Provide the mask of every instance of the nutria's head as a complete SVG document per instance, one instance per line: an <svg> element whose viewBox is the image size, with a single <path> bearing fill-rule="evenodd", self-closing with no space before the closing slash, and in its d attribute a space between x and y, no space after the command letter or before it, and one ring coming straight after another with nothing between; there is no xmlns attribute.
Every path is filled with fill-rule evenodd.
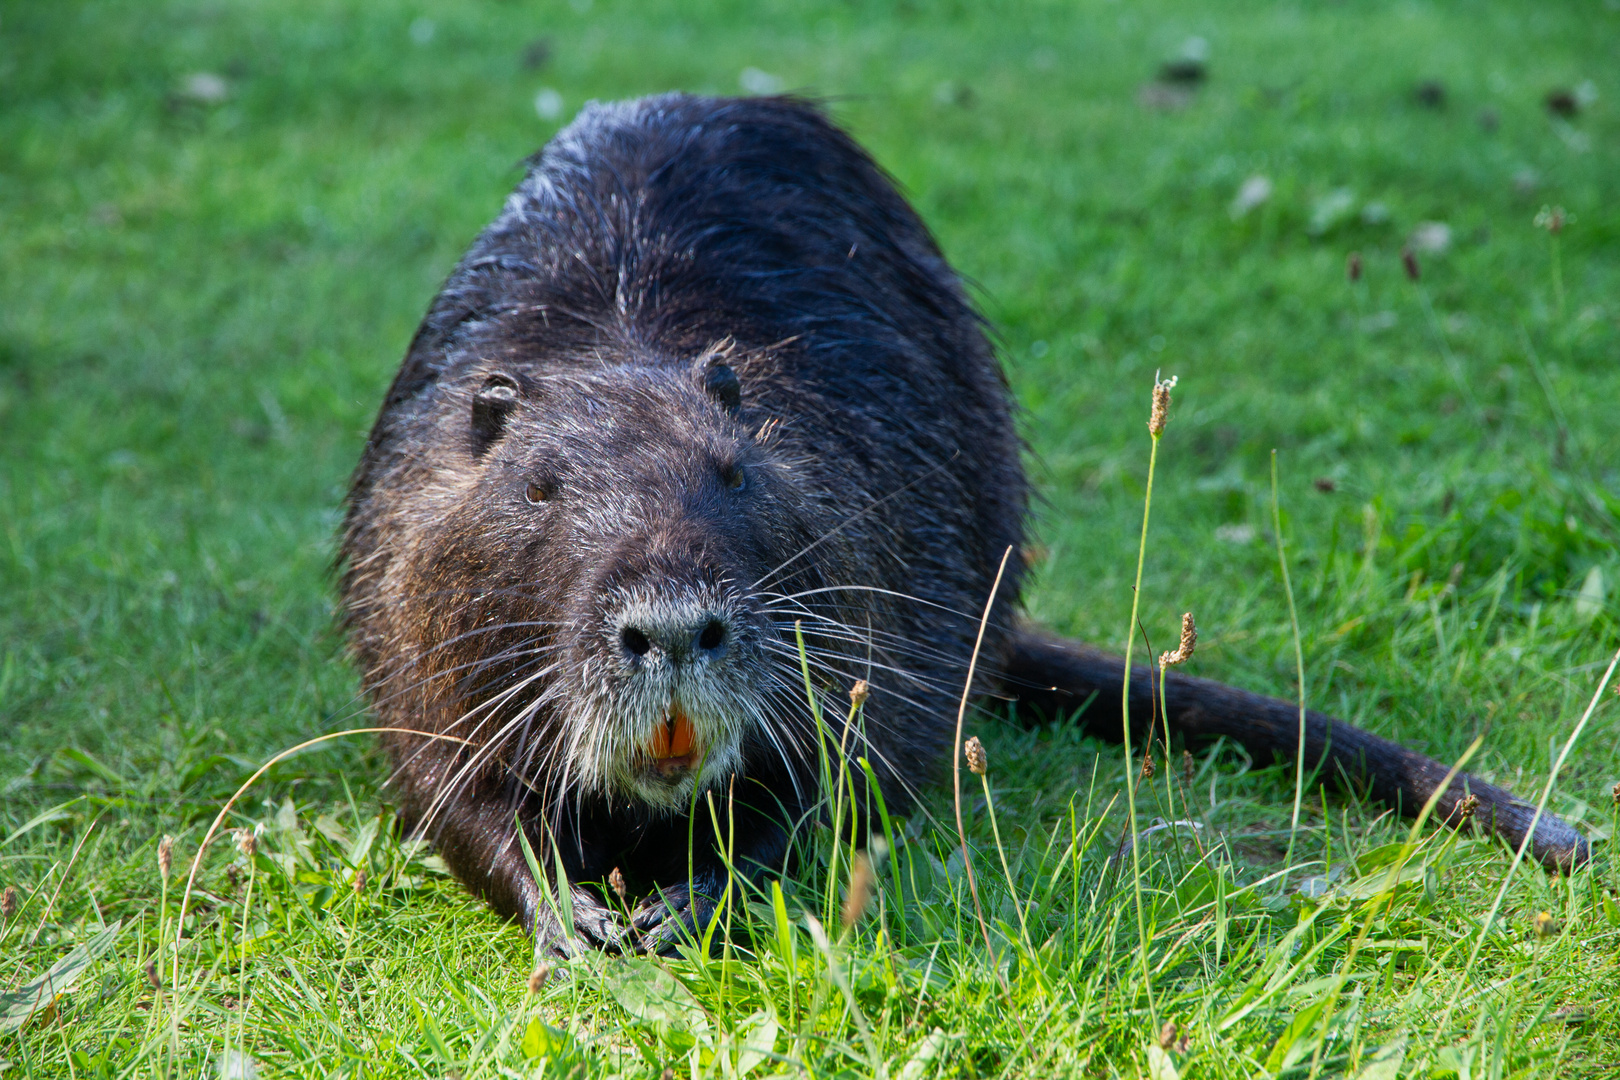
<svg viewBox="0 0 1620 1080"><path fill-rule="evenodd" d="M610 803L671 811L688 807L694 790L763 761L797 772L807 754L794 736L792 621L761 599L765 585L795 553L816 539L813 510L788 460L742 403L738 375L713 356L682 364L628 364L575 375L536 377L515 366L484 365L469 374L446 413L463 427L460 448L443 484L416 513L421 546L398 566L416 577L388 590L410 609L400 620L436 677L437 729L470 740L485 764L509 767L542 793L601 795Z"/></svg>

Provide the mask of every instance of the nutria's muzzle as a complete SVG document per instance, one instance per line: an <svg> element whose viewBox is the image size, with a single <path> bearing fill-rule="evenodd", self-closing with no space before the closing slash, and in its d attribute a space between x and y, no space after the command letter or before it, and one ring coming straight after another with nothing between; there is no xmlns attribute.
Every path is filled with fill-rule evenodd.
<svg viewBox="0 0 1620 1080"><path fill-rule="evenodd" d="M582 741L600 757L586 771L614 778L612 786L650 802L675 806L689 797L689 783L707 783L737 767L746 727L758 713L759 650L751 623L738 602L709 589L691 589L672 596L666 591L622 600L603 617L602 631L592 644L609 675L606 715L597 714L591 722L612 728L612 737Z"/></svg>

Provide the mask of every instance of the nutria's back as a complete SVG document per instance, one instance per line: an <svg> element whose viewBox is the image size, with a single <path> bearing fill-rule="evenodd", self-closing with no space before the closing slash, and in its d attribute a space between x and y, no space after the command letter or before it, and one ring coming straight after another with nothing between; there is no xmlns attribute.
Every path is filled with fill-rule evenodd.
<svg viewBox="0 0 1620 1080"><path fill-rule="evenodd" d="M840 718L853 680L870 680L865 743L848 746L876 764L890 802L902 804L944 751L982 608L1004 551L1021 543L1027 496L1006 386L978 318L926 229L871 159L809 103L783 97L730 100L672 95L588 109L534 159L529 173L435 299L393 384L355 477L343 544L343 595L354 644L381 722L464 741L391 737L404 813L430 829L456 872L500 907L534 920L534 888L512 844L514 807L538 836L563 837L571 880L593 880L618 867L644 890L667 885L668 839L677 835L685 878L684 815L694 784L752 801L763 861L778 857L781 827L815 798L816 752L794 632L801 625L815 682ZM1003 609L1017 597L1017 559L999 593Z"/></svg>

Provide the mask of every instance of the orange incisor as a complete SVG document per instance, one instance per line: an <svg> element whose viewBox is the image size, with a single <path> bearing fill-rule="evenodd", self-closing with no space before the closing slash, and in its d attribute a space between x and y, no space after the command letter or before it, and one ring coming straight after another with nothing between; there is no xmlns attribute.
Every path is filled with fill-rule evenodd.
<svg viewBox="0 0 1620 1080"><path fill-rule="evenodd" d="M665 722L656 730L648 744L647 749L655 759L684 757L692 753L695 742L695 731L689 718L681 709L673 708Z"/></svg>

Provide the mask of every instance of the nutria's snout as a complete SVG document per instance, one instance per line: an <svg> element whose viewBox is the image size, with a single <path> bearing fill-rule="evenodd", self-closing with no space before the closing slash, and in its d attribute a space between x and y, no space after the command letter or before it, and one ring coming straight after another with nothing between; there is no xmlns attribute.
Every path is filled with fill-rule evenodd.
<svg viewBox="0 0 1620 1080"><path fill-rule="evenodd" d="M636 597L608 606L594 648L607 674L597 709L582 719L594 736L580 743L595 760L584 764L622 794L665 809L679 809L689 802L692 785L706 786L738 768L748 727L763 712L759 694L761 655L753 622L742 602L717 590L683 591L684 595L656 594Z"/></svg>

